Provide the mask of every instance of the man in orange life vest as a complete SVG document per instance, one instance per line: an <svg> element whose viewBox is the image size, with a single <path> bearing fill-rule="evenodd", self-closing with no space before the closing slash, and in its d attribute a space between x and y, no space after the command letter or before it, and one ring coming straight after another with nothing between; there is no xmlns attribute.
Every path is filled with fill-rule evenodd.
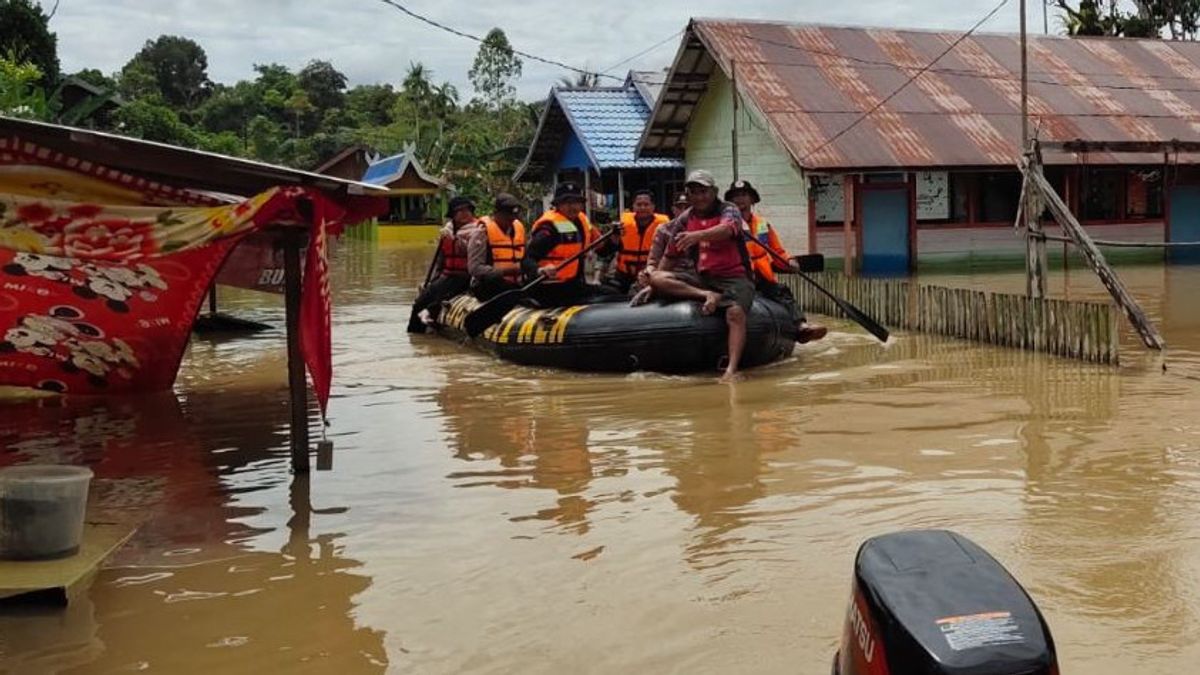
<svg viewBox="0 0 1200 675"><path fill-rule="evenodd" d="M526 238L525 225L516 217L522 210L522 204L512 194L502 193L496 197L492 214L481 219L468 244L468 270L471 280L471 289L476 297L485 301L505 291L519 287L521 279L521 262L524 255Z"/></svg>
<svg viewBox="0 0 1200 675"><path fill-rule="evenodd" d="M553 200L553 207L542 215L530 228L521 267L526 279L533 279L540 275L547 279L530 292L531 298L542 307L565 306L586 301L590 296L612 294L612 290L587 284L585 280L585 256L564 266L556 272L555 267L594 242L601 233L591 225L583 210L585 202L582 189L573 182L564 182L557 186ZM599 249L612 248L611 243L603 245Z"/></svg>
<svg viewBox="0 0 1200 675"><path fill-rule="evenodd" d="M449 221L441 229L431 271L433 281L422 287L413 305L408 328L409 333L424 333L426 328L420 313L436 303L467 291L470 284L467 262L469 241L477 225L474 202L462 196L451 199L447 208Z"/></svg>
<svg viewBox="0 0 1200 675"><path fill-rule="evenodd" d="M784 266L767 252L768 248L784 260L790 259L776 232L765 218L754 211L754 205L761 201L759 193L749 181L740 180L733 182L724 196L726 200L733 203L738 207L752 240L746 243L756 281L756 289L759 294L783 305L789 312L797 330L796 341L801 344L821 339L826 335L827 330L824 326L808 324L805 316L790 289L777 281L776 272L790 272L795 270L791 265Z"/></svg>
<svg viewBox="0 0 1200 675"><path fill-rule="evenodd" d="M702 314L711 314L723 307L728 328L728 363L721 381L730 382L737 378L739 364L746 340L747 319L755 294L747 251L741 235L745 225L736 206L718 199L715 179L708 171L694 171L687 176L686 189L691 207L678 217L660 227L648 264L649 284L656 295L700 301ZM696 273L666 269L655 269L653 265L676 258L695 250ZM662 250L662 244L667 241L663 234L670 237L666 251Z"/></svg>
<svg viewBox="0 0 1200 675"><path fill-rule="evenodd" d="M632 206L634 210L622 214L620 222L620 246L617 256L615 273L605 282L623 293L627 293L635 284L639 285L639 274L645 266L655 234L659 226L670 220L666 215L656 213L652 193L646 189L634 193Z"/></svg>

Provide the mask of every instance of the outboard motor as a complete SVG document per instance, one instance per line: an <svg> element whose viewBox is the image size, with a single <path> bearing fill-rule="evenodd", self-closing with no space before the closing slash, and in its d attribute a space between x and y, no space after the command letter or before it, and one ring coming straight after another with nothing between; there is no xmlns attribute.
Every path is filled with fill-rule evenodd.
<svg viewBox="0 0 1200 675"><path fill-rule="evenodd" d="M1052 637L1044 619L1022 586L986 551L963 536L946 530L922 530L888 534L866 540L857 553L852 594L841 645L833 665L833 675L1059 675Z"/></svg>

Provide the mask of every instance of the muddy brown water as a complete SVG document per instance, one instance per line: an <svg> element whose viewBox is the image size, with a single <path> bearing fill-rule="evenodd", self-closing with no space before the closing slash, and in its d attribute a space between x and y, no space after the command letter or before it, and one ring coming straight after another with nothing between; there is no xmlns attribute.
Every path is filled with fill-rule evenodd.
<svg viewBox="0 0 1200 675"><path fill-rule="evenodd" d="M594 376L515 368L433 337L410 338L403 329L425 252L346 245L335 262L335 380L329 436L335 443L335 470L292 482L287 468L284 351L279 330L237 340L194 339L173 395L121 400L24 403L0 406L0 462L75 462L94 468L92 515L141 523L133 540L101 571L87 593L65 611L0 611L0 672L613 673L827 673L841 630L855 550L865 537L904 528L951 527L988 548L1025 584L1051 623L1064 673L1189 673L1200 659L1200 305L1200 268L1127 267L1120 270L1170 343L1165 372L1128 337L1119 369L904 333L884 348L849 323L833 322L830 338L729 388L708 377ZM228 292L222 305L240 316L281 324L282 312L276 299ZM1056 296L1100 297L1100 289L1082 270L1051 277ZM992 273L924 279L986 288L1021 289L1020 274Z"/></svg>

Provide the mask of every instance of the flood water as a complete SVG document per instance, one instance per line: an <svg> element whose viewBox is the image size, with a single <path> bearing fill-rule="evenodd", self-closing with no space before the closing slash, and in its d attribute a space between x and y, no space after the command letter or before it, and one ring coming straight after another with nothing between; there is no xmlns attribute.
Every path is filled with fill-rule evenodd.
<svg viewBox="0 0 1200 675"><path fill-rule="evenodd" d="M1064 674L1190 673L1200 657L1200 268L1126 267L1120 272L1162 330L1170 349L1164 359L1143 357L1129 337L1119 369L905 333L881 347L851 323L834 322L830 337L732 387L710 377L594 376L518 368L430 336L409 337L403 329L426 252L346 244L335 263L335 381L328 434L336 445L334 470L293 482L287 467L285 361L281 330L235 340L194 339L173 395L134 400L42 402L0 405L0 462L82 462L94 468L92 518L140 523L136 536L102 570L82 598L64 611L0 611L0 671L20 673L229 672L398 673L827 673L841 632L856 548L869 536L906 528L950 527L982 544L1025 584L1051 624ZM229 293L222 302L231 313L282 325L282 310L276 298ZM1098 285L1079 269L1051 277L1056 296L1102 297ZM1024 284L1018 273L922 279L1014 291Z"/></svg>

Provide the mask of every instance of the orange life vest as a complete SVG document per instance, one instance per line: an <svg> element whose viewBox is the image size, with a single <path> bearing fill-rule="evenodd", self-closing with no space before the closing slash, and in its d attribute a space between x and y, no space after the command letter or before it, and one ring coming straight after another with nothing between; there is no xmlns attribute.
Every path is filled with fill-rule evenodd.
<svg viewBox="0 0 1200 675"><path fill-rule="evenodd" d="M773 264L773 260L768 251L770 244L770 228L768 222L756 213L751 216L748 226L752 240L746 244L751 261L751 265L756 275L762 280L769 283L777 283Z"/></svg>
<svg viewBox="0 0 1200 675"><path fill-rule="evenodd" d="M626 212L621 215L621 247L617 260L617 271L632 276L637 275L645 265L658 227L670 221L667 216L660 214L654 214L650 224L643 233L639 233L639 229L633 212Z"/></svg>
<svg viewBox="0 0 1200 675"><path fill-rule="evenodd" d="M518 281L520 274L520 262L523 257L526 242L524 225L518 220L513 220L513 233L511 237L489 216L481 219L481 224L486 227L491 261L494 268L502 274L506 281L514 282Z"/></svg>
<svg viewBox="0 0 1200 675"><path fill-rule="evenodd" d="M551 228L558 232L560 241L540 262L546 265L558 265L581 251L594 240L595 232L585 214L579 213L579 225L565 217L554 208L543 214L533 225L530 231L531 236L540 229ZM567 283L583 277L584 267L581 260L575 260L558 271L554 279L547 279L546 283Z"/></svg>
<svg viewBox="0 0 1200 675"><path fill-rule="evenodd" d="M468 276L468 268L467 239L476 223L469 223L460 227L449 237L443 235L439 241L439 247L443 258L442 273L448 276Z"/></svg>

